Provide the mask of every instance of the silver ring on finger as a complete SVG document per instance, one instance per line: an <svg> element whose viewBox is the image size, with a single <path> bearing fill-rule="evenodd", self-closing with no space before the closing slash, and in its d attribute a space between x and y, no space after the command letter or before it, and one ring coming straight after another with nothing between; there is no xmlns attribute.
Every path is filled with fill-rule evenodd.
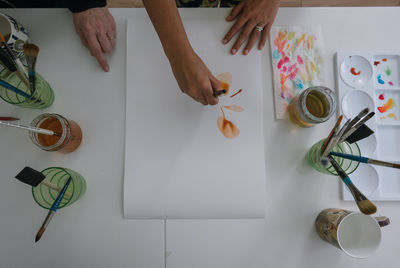
<svg viewBox="0 0 400 268"><path fill-rule="evenodd" d="M259 32L262 32L264 28L265 27L259 26L255 26L255 28L254 29Z"/></svg>

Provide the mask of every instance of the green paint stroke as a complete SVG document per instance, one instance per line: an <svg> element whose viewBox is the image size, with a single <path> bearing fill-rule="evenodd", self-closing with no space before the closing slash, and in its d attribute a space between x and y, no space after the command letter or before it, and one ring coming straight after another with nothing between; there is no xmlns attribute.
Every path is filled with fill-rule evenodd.
<svg viewBox="0 0 400 268"><path fill-rule="evenodd" d="M387 68L385 71L386 75L389 76L391 75L392 71L391 69Z"/></svg>

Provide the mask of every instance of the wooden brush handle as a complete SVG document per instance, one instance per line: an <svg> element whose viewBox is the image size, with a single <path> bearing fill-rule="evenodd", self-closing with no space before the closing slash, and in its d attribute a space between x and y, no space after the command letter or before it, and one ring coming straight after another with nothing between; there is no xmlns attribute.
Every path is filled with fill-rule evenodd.
<svg viewBox="0 0 400 268"><path fill-rule="evenodd" d="M40 183L44 185L45 185L50 188L59 192L61 191L61 188L45 180L44 180ZM71 197L71 193L70 192L66 192L65 195L65 196L70 197Z"/></svg>

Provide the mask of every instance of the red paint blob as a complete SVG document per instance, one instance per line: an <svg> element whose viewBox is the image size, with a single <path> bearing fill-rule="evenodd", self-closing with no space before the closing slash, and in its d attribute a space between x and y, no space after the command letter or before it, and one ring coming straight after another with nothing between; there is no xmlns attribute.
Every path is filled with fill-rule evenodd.
<svg viewBox="0 0 400 268"><path fill-rule="evenodd" d="M380 63L380 61L374 61L374 66L378 66Z"/></svg>
<svg viewBox="0 0 400 268"><path fill-rule="evenodd" d="M352 67L350 71L353 75L360 75L361 71L356 72L354 67Z"/></svg>
<svg viewBox="0 0 400 268"><path fill-rule="evenodd" d="M230 98L232 98L238 94L242 92L242 89L239 89L237 92L230 96Z"/></svg>
<svg viewBox="0 0 400 268"><path fill-rule="evenodd" d="M380 94L379 97L380 100L384 100L385 99L384 94Z"/></svg>

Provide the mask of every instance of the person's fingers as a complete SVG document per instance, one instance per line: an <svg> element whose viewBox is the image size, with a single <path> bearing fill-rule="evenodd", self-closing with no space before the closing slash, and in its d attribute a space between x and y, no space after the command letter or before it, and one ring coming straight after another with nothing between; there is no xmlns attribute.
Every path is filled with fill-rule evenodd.
<svg viewBox="0 0 400 268"><path fill-rule="evenodd" d="M246 22L246 19L239 17L235 22L228 32L225 36L223 40L223 44L227 44L238 32Z"/></svg>
<svg viewBox="0 0 400 268"><path fill-rule="evenodd" d="M112 51L112 46L111 41L107 36L105 32L98 32L97 34L97 38L101 46L102 50L104 53L108 53Z"/></svg>
<svg viewBox="0 0 400 268"><path fill-rule="evenodd" d="M220 83L211 73L209 76L211 84L213 91L216 91L220 89Z"/></svg>
<svg viewBox="0 0 400 268"><path fill-rule="evenodd" d="M109 71L109 67L107 62L105 58L104 57L101 47L98 40L97 39L96 35L92 34L87 37L87 40L89 49L91 52L92 56L94 56L97 60L100 65L103 69L103 70L107 72Z"/></svg>
<svg viewBox="0 0 400 268"><path fill-rule="evenodd" d="M232 47L231 50L231 52L234 56L241 46L249 36L253 30L255 26L256 26L254 22L251 22L249 20L243 28L236 41Z"/></svg>
<svg viewBox="0 0 400 268"><path fill-rule="evenodd" d="M243 8L244 7L243 2L241 2L233 8L230 13L226 19L227 21L231 21L233 20L239 15Z"/></svg>
<svg viewBox="0 0 400 268"><path fill-rule="evenodd" d="M81 42L83 45L84 46L88 48L88 43L85 37L84 38L84 34L80 31L78 33L79 39L80 37Z"/></svg>
<svg viewBox="0 0 400 268"><path fill-rule="evenodd" d="M272 24L273 23L271 23L267 25L264 29L262 33L262 34L258 47L259 50L262 50L265 45L268 38L269 34Z"/></svg>
<svg viewBox="0 0 400 268"><path fill-rule="evenodd" d="M262 32L259 31L255 29L253 29L253 30L247 43L247 44L244 49L243 52L244 55L247 55L250 51L254 45L259 39Z"/></svg>

